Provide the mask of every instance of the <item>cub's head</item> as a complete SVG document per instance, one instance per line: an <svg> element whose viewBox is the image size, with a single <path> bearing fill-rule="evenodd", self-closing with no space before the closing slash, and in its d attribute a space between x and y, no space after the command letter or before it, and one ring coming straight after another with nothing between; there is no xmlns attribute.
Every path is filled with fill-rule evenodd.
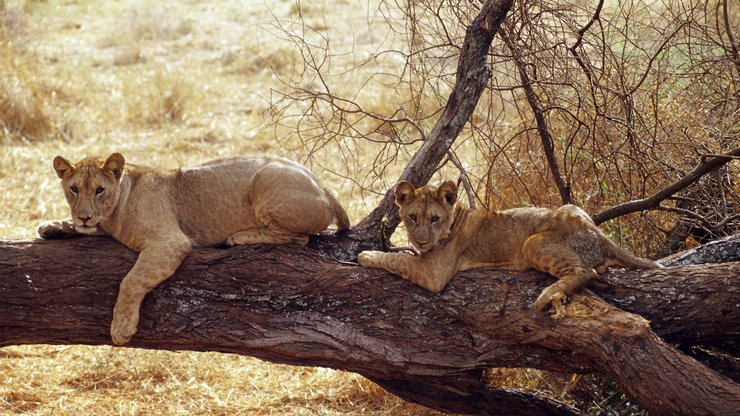
<svg viewBox="0 0 740 416"><path fill-rule="evenodd" d="M407 230L409 241L420 253L430 250L448 237L454 218L454 209L457 199L457 187L454 182L447 181L436 187L427 185L416 189L412 184L406 181L402 181L395 187L395 196L401 218Z"/></svg>
<svg viewBox="0 0 740 416"><path fill-rule="evenodd" d="M101 222L112 214L118 201L119 185L124 172L125 158L119 153L115 153L104 160L92 157L86 158L74 164L60 156L54 157L53 166L60 179L67 200L71 209L71 217L77 231L81 233L92 233Z"/></svg>

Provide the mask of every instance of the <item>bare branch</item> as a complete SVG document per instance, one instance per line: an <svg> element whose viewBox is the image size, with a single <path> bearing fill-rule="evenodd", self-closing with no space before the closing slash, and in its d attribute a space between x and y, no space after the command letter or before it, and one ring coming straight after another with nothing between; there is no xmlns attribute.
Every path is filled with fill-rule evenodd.
<svg viewBox="0 0 740 416"><path fill-rule="evenodd" d="M457 167L460 172L459 182L461 182L466 193L468 198L469 207L472 209L476 209L477 207L475 194L472 188L467 172L462 164L451 149L448 153L448 157L451 162Z"/></svg>
<svg viewBox="0 0 740 416"><path fill-rule="evenodd" d="M729 40L730 46L730 54L732 59L739 76L740 74L740 54L738 51L738 46L734 38L732 31L732 25L730 24L728 10L727 0L722 0L722 6L724 23L726 32Z"/></svg>
<svg viewBox="0 0 740 416"><path fill-rule="evenodd" d="M511 50L513 58L518 69L527 100L534 115L537 126L537 129L548 164L554 180L561 197L563 204L568 204L573 203L570 187L563 179L555 153L555 149L548 125L542 108L533 87L520 51L514 42L509 36L507 29L501 30L501 37L506 45Z"/></svg>
<svg viewBox="0 0 740 416"><path fill-rule="evenodd" d="M647 210L656 207L664 200L689 186L705 174L720 166L724 165L740 154L740 148L736 148L731 151L722 155L714 157L702 157L702 160L693 170L677 181L655 193L650 197L621 204L608 209L593 216L593 220L597 225L623 215L635 212Z"/></svg>

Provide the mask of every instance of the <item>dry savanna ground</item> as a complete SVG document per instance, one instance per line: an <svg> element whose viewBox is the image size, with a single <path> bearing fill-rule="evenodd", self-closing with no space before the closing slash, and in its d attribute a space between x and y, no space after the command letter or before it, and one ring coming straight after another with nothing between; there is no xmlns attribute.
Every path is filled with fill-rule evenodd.
<svg viewBox="0 0 740 416"><path fill-rule="evenodd" d="M310 25L333 32L332 44L360 50L373 48L378 28L365 3L342 0L329 4L305 2L299 8L294 1L193 1L175 2L67 0L61 1L8 1L0 18L0 181L1 201L0 238L31 238L39 221L64 217L69 214L50 162L57 153L74 160L88 154L106 155L119 150L133 163L169 167L199 163L209 159L238 154L281 154L307 163L307 151L289 141L278 144L275 137L281 133L265 124L263 115L271 89L280 87L279 76L291 72L297 53L276 28L276 22L293 22L299 12ZM0 414L63 415L97 414L134 415L146 414L427 415L437 413L400 400L358 375L334 370L275 365L247 357L214 353L170 352L88 346L25 346L0 349ZM320 166L312 165L324 182L335 188L356 222L375 202L374 196L359 193L348 180L327 173L333 163L327 156ZM331 28L334 21L342 21L341 28Z"/></svg>

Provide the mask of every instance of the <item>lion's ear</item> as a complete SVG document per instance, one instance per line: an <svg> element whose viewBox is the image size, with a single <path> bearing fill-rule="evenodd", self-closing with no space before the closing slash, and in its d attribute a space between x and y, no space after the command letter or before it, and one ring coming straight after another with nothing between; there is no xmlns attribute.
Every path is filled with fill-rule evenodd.
<svg viewBox="0 0 740 416"><path fill-rule="evenodd" d="M400 205L406 202L414 195L415 191L415 187L409 182L404 180L398 183L395 188L395 193L396 203Z"/></svg>
<svg viewBox="0 0 740 416"><path fill-rule="evenodd" d="M451 206L454 206L457 200L457 194L458 190L457 186L454 182L450 181L445 181L438 187L437 192L438 197L442 199Z"/></svg>
<svg viewBox="0 0 740 416"><path fill-rule="evenodd" d="M56 156L53 160L53 166L59 178L63 178L74 170L74 165L69 162L61 156Z"/></svg>
<svg viewBox="0 0 740 416"><path fill-rule="evenodd" d="M103 171L110 173L116 180L120 180L123 174L125 165L125 159L122 154L118 153L112 153L106 160L103 166Z"/></svg>

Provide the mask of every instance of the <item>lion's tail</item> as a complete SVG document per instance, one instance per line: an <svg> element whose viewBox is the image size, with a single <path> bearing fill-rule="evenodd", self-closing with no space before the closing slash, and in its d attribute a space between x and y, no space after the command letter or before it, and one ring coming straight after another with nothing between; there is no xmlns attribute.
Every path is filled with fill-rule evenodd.
<svg viewBox="0 0 740 416"><path fill-rule="evenodd" d="M609 257L617 261L617 263L624 267L631 269L654 269L663 268L664 266L654 261L636 256L615 244L605 236L604 239L604 247L609 254Z"/></svg>
<svg viewBox="0 0 740 416"><path fill-rule="evenodd" d="M350 229L350 222L347 214L345 210L333 194L333 193L328 190L325 190L325 193L331 204L333 208L334 212L335 219L338 230L346 230Z"/></svg>

